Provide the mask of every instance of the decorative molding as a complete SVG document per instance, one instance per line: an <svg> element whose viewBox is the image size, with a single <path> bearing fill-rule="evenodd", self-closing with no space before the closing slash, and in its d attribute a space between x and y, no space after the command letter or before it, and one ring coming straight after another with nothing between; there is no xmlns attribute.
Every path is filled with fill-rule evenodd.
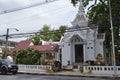
<svg viewBox="0 0 120 80"><path fill-rule="evenodd" d="M87 18L85 13L83 4L81 0L80 1L79 10L77 14L75 20L74 18L73 22L70 23L74 26L72 27L84 27L88 26L88 18Z"/></svg>

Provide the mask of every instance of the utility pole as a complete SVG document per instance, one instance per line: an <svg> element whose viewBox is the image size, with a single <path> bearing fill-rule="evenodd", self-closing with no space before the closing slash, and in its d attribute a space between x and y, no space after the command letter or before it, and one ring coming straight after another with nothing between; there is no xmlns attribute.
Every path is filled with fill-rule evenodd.
<svg viewBox="0 0 120 80"><path fill-rule="evenodd" d="M7 54L7 50L8 40L9 34L8 36L9 32L9 28L7 28L6 36L5 40L6 39L5 43L6 42L5 46L5 50L4 53L3 58L6 58Z"/></svg>
<svg viewBox="0 0 120 80"><path fill-rule="evenodd" d="M5 40L6 38L5 50L3 57L4 58L6 58L7 54L7 49L8 43L9 33L9 29L15 29L16 31L20 31L18 29L14 28L7 28L6 36Z"/></svg>
<svg viewBox="0 0 120 80"><path fill-rule="evenodd" d="M112 42L112 66L114 66L114 72L113 76L114 76L118 75L116 73L116 63L115 52L114 39L114 32L113 27L112 16L111 5L110 0L109 1L109 8L110 20L111 30Z"/></svg>

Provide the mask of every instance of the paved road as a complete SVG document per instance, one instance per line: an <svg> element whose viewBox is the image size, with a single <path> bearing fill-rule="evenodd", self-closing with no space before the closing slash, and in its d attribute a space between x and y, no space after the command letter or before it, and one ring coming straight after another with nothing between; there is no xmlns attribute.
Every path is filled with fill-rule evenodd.
<svg viewBox="0 0 120 80"><path fill-rule="evenodd" d="M94 78L80 77L71 77L73 76L69 77L57 76L50 76L36 75L22 74L17 74L15 75L10 74L6 75L0 75L0 80L120 80L118 79L111 79L113 78L109 79L98 78Z"/></svg>

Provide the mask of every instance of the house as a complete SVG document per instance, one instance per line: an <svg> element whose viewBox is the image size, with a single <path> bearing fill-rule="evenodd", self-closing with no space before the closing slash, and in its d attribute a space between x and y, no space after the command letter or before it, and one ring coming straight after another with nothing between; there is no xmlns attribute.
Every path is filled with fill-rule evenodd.
<svg viewBox="0 0 120 80"><path fill-rule="evenodd" d="M98 33L98 31L97 26L93 25L90 25L86 16L84 12L84 10L82 2L80 2L79 10L73 22L72 21L72 26L68 28L67 29L66 33L64 35L61 39L60 41L60 45L62 57L62 66L64 66L76 64L83 65L85 62L90 60L91 61L95 61L95 59L99 53L100 54L103 56L104 59L104 54L103 45L105 38L105 34L103 33Z"/></svg>
<svg viewBox="0 0 120 80"><path fill-rule="evenodd" d="M47 44L41 45L34 45L33 41L31 40L23 40L25 41L21 41L20 44L19 42L17 46L8 52L8 55L12 55L14 51L19 51L21 49L25 49L32 48L32 49L40 51L42 54L43 52L43 56L44 58L49 54L53 56L54 60L58 61L59 60L59 56L58 51L59 53L59 48L58 44L56 44L52 43L48 44L50 42L47 42Z"/></svg>
<svg viewBox="0 0 120 80"><path fill-rule="evenodd" d="M33 41L31 40L25 40L20 42L14 47L16 48L11 49L8 53L8 55L12 55L14 51L17 51L21 49L27 49L29 47L34 45Z"/></svg>
<svg viewBox="0 0 120 80"><path fill-rule="evenodd" d="M17 44L19 42L9 41L8 41L7 45L8 43L7 48L10 49L14 48ZM1 39L0 40L0 48L3 49L5 48L6 42L5 40Z"/></svg>
<svg viewBox="0 0 120 80"><path fill-rule="evenodd" d="M59 46L56 44L50 44L46 45L36 45L29 47L32 48L35 50L37 50L43 53L43 57L45 58L49 58L52 57L55 61L59 61Z"/></svg>
<svg viewBox="0 0 120 80"><path fill-rule="evenodd" d="M6 46L6 41L4 39L0 39L0 58L4 57L3 56L4 51ZM7 44L7 49L12 49L16 46L18 42L10 41L8 41Z"/></svg>

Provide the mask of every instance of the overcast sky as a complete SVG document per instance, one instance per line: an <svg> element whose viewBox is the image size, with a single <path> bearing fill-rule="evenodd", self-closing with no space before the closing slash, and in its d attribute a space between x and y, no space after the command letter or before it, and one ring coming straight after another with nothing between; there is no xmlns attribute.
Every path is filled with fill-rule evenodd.
<svg viewBox="0 0 120 80"><path fill-rule="evenodd" d="M9 13L4 14L0 14L0 35L6 34L6 29L8 28L16 28L20 30L18 32L12 29L10 29L10 30L9 34L16 33L34 32L35 32L39 30L43 27L44 24L51 25L51 28L54 29L59 28L60 25L67 25L67 26L71 25L71 23L75 17L78 11L77 5L77 7L73 7L71 3L70 4L70 0L60 0L53 2L42 5L35 7L30 8L22 10ZM39 3L44 1L46 0L0 0L0 12L5 11L3 10L8 10L21 7L30 5L35 3Z"/></svg>

